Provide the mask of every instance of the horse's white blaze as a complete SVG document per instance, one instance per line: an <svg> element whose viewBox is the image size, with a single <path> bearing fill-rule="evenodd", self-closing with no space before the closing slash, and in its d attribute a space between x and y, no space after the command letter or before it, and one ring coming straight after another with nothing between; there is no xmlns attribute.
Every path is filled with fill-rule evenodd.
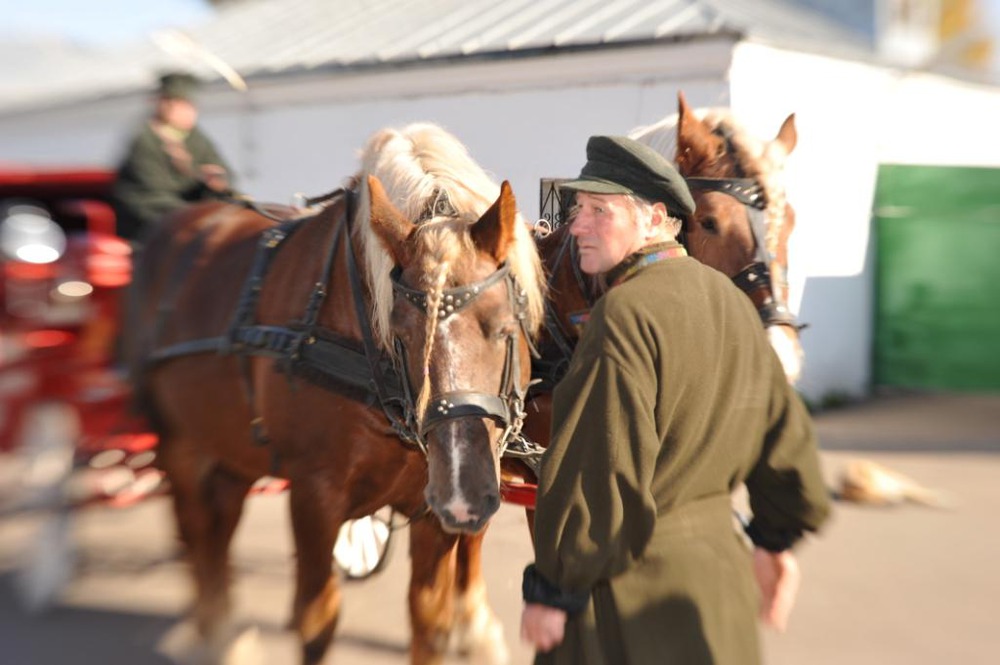
<svg viewBox="0 0 1000 665"><path fill-rule="evenodd" d="M463 461L463 448L458 444L461 440L457 431L453 431L450 438L452 443L449 448L448 453L451 463L451 498L444 507L454 518L457 522L462 523L472 521L478 518L478 515L472 512L471 506L464 495L461 485L461 469ZM446 425L451 428L457 428L457 423L453 422Z"/></svg>
<svg viewBox="0 0 1000 665"><path fill-rule="evenodd" d="M794 385L800 377L803 361L803 352L797 338L784 326L769 326L767 330L768 338L782 365L789 383Z"/></svg>
<svg viewBox="0 0 1000 665"><path fill-rule="evenodd" d="M439 348L445 348L451 351L453 345L450 342L451 328L458 318L453 315L441 320L438 324L438 334L440 335ZM458 371L458 363L448 361L445 365L447 376L448 385L453 387L456 383Z"/></svg>

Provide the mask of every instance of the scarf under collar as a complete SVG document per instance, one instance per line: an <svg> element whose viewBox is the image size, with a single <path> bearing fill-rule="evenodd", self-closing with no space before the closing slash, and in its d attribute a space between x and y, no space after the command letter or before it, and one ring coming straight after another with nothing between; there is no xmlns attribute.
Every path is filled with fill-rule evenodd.
<svg viewBox="0 0 1000 665"><path fill-rule="evenodd" d="M610 288L617 286L631 278L645 267L658 262L672 258L687 256L685 248L674 240L649 245L628 256L605 274L605 279Z"/></svg>

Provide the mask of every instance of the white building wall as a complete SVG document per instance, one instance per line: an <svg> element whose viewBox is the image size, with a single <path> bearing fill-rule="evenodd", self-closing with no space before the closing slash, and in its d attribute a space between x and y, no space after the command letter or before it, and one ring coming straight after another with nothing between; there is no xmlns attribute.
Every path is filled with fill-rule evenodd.
<svg viewBox="0 0 1000 665"><path fill-rule="evenodd" d="M798 386L807 397L818 401L831 394L864 395L870 388L873 308L873 275L870 222L878 162L878 147L889 77L884 71L859 63L779 50L745 42L736 49L732 74L733 110L753 134L772 138L788 113L795 112L799 140L786 168L789 198L796 212L796 226L789 243L790 306L809 327L800 334L806 358L804 371Z"/></svg>
<svg viewBox="0 0 1000 665"><path fill-rule="evenodd" d="M880 146L880 158L882 163L987 167L1000 167L1000 129L996 126L1000 115L1000 87L965 82L925 73L894 73L890 84L892 92L884 114L885 124Z"/></svg>
<svg viewBox="0 0 1000 665"><path fill-rule="evenodd" d="M468 63L368 74L276 79L254 85L248 96L224 89L207 90L202 99L202 124L237 170L241 188L259 199L286 203L295 192L317 195L341 185L357 168L356 154L368 136L380 128L427 120L445 126L466 144L474 158L498 179L509 179L527 217L537 216L539 178L575 176L583 162L586 138L595 133L622 133L675 112L677 91L682 89L693 106L730 106L751 132L763 138L772 137L788 113L795 111L800 141L788 165L788 186L799 221L790 246L792 307L811 326L802 333L807 365L799 389L816 401L832 394L864 395L870 388L874 277L869 223L877 168L880 162L996 164L1000 153L1000 132L990 132L992 118L1000 117L1000 97L994 89L963 85L931 76L902 75L868 65L771 48L757 43L701 42L511 61ZM146 113L146 97L140 95L0 116L0 161L9 163L114 165L128 135Z"/></svg>
<svg viewBox="0 0 1000 665"><path fill-rule="evenodd" d="M772 137L788 113L795 112L799 141L787 168L789 196L797 214L797 225L789 244L791 306L810 327L801 333L807 361L799 389L815 401L833 395L863 395L870 391L872 372L875 250L871 224L878 165L888 163L975 165L1000 164L1000 133L991 129L1000 113L1000 89L973 85L942 77L887 69L862 63L787 51L745 41L735 49L732 73L732 109L752 133Z"/></svg>

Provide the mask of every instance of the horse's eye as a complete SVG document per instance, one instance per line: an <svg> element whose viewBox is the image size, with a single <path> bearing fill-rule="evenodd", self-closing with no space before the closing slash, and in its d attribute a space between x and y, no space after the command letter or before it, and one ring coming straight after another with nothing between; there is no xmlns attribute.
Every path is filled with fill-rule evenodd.
<svg viewBox="0 0 1000 665"><path fill-rule="evenodd" d="M490 332L488 336L493 340L499 342L504 341L515 333L517 327L513 324L505 324L498 327L494 327Z"/></svg>
<svg viewBox="0 0 1000 665"><path fill-rule="evenodd" d="M402 308L398 307L394 308L390 316L390 328L394 333L399 334L399 331L406 330L408 323L407 317Z"/></svg>
<svg viewBox="0 0 1000 665"><path fill-rule="evenodd" d="M699 221L700 224L704 230L710 233L718 233L718 227L716 218L710 216L704 218Z"/></svg>

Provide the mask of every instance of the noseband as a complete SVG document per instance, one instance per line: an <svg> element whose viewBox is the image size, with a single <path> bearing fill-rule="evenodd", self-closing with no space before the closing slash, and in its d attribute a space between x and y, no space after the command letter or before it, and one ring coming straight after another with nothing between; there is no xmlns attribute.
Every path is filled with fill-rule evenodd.
<svg viewBox="0 0 1000 665"><path fill-rule="evenodd" d="M431 430L451 420L462 418L492 418L505 426L500 441L500 455L504 452L511 441L519 437L525 416L524 405L526 390L520 386L520 363L516 337L508 336L503 373L499 394L493 394L470 391L453 391L437 394L431 398L420 422L419 428L414 428L415 410L411 388L405 372L406 351L398 337L393 341L404 370L400 372L409 412L407 420L411 425L411 435L423 452L427 452L425 437ZM443 291L436 312L428 311L428 293L404 285L401 281L401 270L398 266L391 274L393 291L425 314L441 321L463 310L485 291L501 281L505 282L511 306L518 320L521 333L531 349L531 343L526 321L527 294L517 283L506 261L493 273L481 281Z"/></svg>
<svg viewBox="0 0 1000 665"><path fill-rule="evenodd" d="M754 260L732 278L733 282L750 297L756 305L764 326L785 325L799 330L805 327L797 321L780 295L773 287L770 265L774 260L767 248L766 237L766 201L761 186L753 178L724 178L690 177L685 179L691 191L716 192L727 194L746 206L751 231L755 242Z"/></svg>

